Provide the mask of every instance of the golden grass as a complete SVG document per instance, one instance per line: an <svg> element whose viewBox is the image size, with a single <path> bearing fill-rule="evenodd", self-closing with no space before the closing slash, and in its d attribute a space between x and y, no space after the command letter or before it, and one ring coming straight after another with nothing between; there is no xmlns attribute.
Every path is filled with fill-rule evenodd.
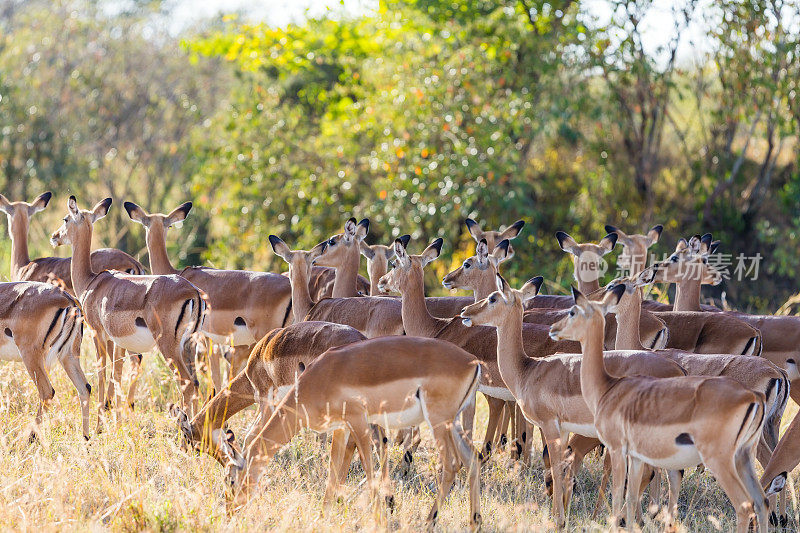
<svg viewBox="0 0 800 533"><path fill-rule="evenodd" d="M178 393L162 360L154 354L147 353L135 411L123 409L115 422L113 414L108 414L104 431L85 443L80 433L78 404L74 390L58 364L51 371L57 395L43 428L42 440L28 444L28 428L37 407L35 389L21 364L0 363L0 521L0 530L102 530L129 531L152 530L261 530L350 531L377 529L361 483L363 476L359 463L353 462L347 481L347 501L324 515L320 503L327 475L327 450L317 435L309 433L298 436L272 463L257 495L247 507L230 518L225 512L221 467L208 456L182 450L176 425L166 412L167 403L179 401ZM537 436L533 466L525 469L501 451L482 470L482 514L486 531L544 531L552 529L540 458L541 447ZM394 472L391 479L398 508L389 520L389 530L420 531L435 493L436 455L426 432L415 461L411 478L403 483ZM709 474L689 473L683 487L680 501L682 528L693 531L730 531L734 524L733 508ZM608 530L605 510L598 523L590 521L600 477L601 461L593 455L579 476L568 527L577 531ZM468 524L468 495L463 471L440 517L440 530L465 530ZM254 413L251 409L234 417L230 425L241 440ZM94 356L84 353L84 367L91 383L96 383ZM479 399L478 434L482 436L481 422L486 418L486 404ZM390 463L397 466L401 451L394 447ZM659 530L659 523L648 522L647 530Z"/></svg>

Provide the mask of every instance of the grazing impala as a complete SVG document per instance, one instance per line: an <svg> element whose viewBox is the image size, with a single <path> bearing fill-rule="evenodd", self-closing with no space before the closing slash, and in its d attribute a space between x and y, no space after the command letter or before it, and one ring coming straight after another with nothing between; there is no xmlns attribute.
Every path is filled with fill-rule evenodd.
<svg viewBox="0 0 800 533"><path fill-rule="evenodd" d="M91 389L80 365L80 347L83 329L81 308L73 297L61 289L49 284L34 282L9 282L0 284L0 360L22 362L35 385L41 402L36 415L34 427L31 436L35 436L42 419L43 411L56 395L47 372L56 360L60 362L77 391L82 413L82 430L85 439L89 440L89 397Z"/></svg>
<svg viewBox="0 0 800 533"><path fill-rule="evenodd" d="M93 272L90 261L92 227L95 222L106 215L113 200L108 198L96 204L92 210L79 210L75 196L69 196L68 212L62 225L51 237L52 246L67 245L72 246L71 274L75 290L84 312L86 321L100 339L99 346L104 347L109 340L121 348L137 353L148 352L157 346L177 376L186 406L196 403L197 381L193 370L194 354L186 354L187 340L202 327L205 303L200 291L186 279L176 276L136 276L113 271ZM101 349L101 368L105 368L106 351ZM99 387L103 388L105 372L100 372Z"/></svg>
<svg viewBox="0 0 800 533"><path fill-rule="evenodd" d="M559 355L545 358L531 357L524 344L522 336L524 325L522 321L524 300L534 297L542 283L542 277L533 278L518 291L513 289L498 275L496 279L496 291L481 301L466 307L461 313L464 325L480 324L495 327L497 331L497 358L502 378L512 392L526 419L542 428L552 462L554 516L559 527L563 527L572 486L572 473L565 466L565 445L568 432L574 432L589 437L596 437L591 411L581 395L580 373L582 366L580 354ZM608 359L616 375L647 375L661 377L684 376L683 370L675 363L645 351L608 352Z"/></svg>
<svg viewBox="0 0 800 533"><path fill-rule="evenodd" d="M234 506L243 504L255 486L265 467L275 454L303 428L319 431L333 431L326 503L337 493L348 437L355 441L373 499L377 500L378 489L373 472L371 425L378 425L388 430L406 428L427 422L431 426L440 456L442 470L435 501L428 515L428 522L432 527L462 465L468 468L470 485L470 523L474 530L481 524L479 474L475 450L464 436L458 420L460 412L474 404L475 392L481 379L481 366L471 355L450 343L437 340L398 336L367 340L328 350L301 373L296 383L269 417L261 416L246 437L244 455L226 440L220 440L229 460L225 478L232 489ZM383 482L388 476L385 453L381 460Z"/></svg>
<svg viewBox="0 0 800 533"><path fill-rule="evenodd" d="M171 265L166 248L166 233L172 225L185 219L192 207L191 201L184 203L168 214L155 213L149 214L133 202L125 202L124 206L131 219L145 226L146 241L152 273L162 275L180 275L202 290L207 295L210 311L204 321L202 331L207 338L216 344L234 346L233 374L238 373L245 363L253 345L271 330L285 325L289 319L291 290L289 281L286 277L273 273L236 270L223 270L207 267L194 266L178 271ZM215 389L221 389L221 379L218 372L212 372ZM212 361L212 370L216 367Z"/></svg>
<svg viewBox="0 0 800 533"><path fill-rule="evenodd" d="M674 471L694 466L702 462L712 471L733 504L737 517L737 532L747 532L754 512L760 533L767 531L767 510L765 494L757 482L752 462L753 450L762 432L765 415L765 399L762 393L751 391L730 378L689 376L672 378L655 378L639 376L616 377L608 371L603 352L604 314L614 309L624 289L621 284L608 292L600 302L593 302L574 289L575 304L566 317L551 327L553 338L574 340L581 342L583 357L580 373L582 395L594 416L594 423L599 437L611 454L613 474L613 515L619 518L624 498L627 502L626 524L633 524L635 509L641 505L635 488L639 484L644 463Z"/></svg>

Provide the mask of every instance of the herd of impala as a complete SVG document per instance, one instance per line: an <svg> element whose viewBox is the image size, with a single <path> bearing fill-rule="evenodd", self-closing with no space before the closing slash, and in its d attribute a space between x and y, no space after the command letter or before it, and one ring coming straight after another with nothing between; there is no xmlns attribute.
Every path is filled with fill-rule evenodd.
<svg viewBox="0 0 800 533"><path fill-rule="evenodd" d="M174 372L184 405L171 407L187 444L212 455L224 466L231 511L245 504L270 459L302 429L331 433L330 468L324 503L333 504L357 449L378 517L395 504L388 485L388 431L399 430L396 440L405 447L400 471L407 472L420 439L419 425L429 424L442 463L437 495L427 520L432 527L461 467L468 471L471 528L480 526L480 463L488 460L496 446L509 442L515 459L530 460L533 425L540 428L554 523L565 528L574 478L586 453L604 445L605 465L598 505L610 477L613 525L642 524L642 497L649 484L649 511L671 525L677 513L677 496L685 468L701 466L710 470L735 507L738 531L788 523L784 487L789 473L800 461L800 421L795 418L779 442L780 422L790 396L798 402L800 317L731 313L700 304L701 284L719 284L722 275L707 260L717 246L710 234L680 240L667 260L647 266L648 249L661 238L661 225L640 236L609 226L600 242L579 244L563 231L556 234L558 245L573 258L578 286L570 297L538 295L543 279L537 276L515 290L498 274L499 266L515 255L510 243L525 226L520 220L503 231L485 231L471 218L465 223L476 244L475 255L442 279L445 288L471 290L475 297L425 297L424 270L441 253L442 239L435 240L418 255L409 254L407 234L387 246L366 244L370 221L349 219L341 232L309 250L293 250L277 236L268 236L273 251L289 265L286 274L195 267L175 270L166 251L166 230L187 216L193 204L185 203L168 214L148 213L131 201L123 204L131 219L145 227L151 274L132 256L115 249L91 250L93 224L109 212L110 197L86 211L70 196L62 225L51 236L53 246L70 245L73 258L29 258L27 244L30 216L47 207L52 195L46 192L31 202L11 202L0 194L0 209L7 215L12 246L11 282L0 284L0 359L23 362L38 391L41 402L30 438L35 439L45 409L56 393L46 372L58 359L78 391L84 438L89 439L91 389L79 362L84 323L89 327L99 361L98 395L101 412L119 402L123 362L130 359L135 374L126 398L132 408L143 353L158 349ZM603 286L580 273L600 271L597 262L621 243L620 261L630 274ZM476 391L484 394L490 411L485 440L478 451L472 443ZM226 426L227 419L255 403L257 413L242 444ZM677 285L674 306L644 299L642 288L657 281ZM207 355L214 392L201 408L195 360ZM661 509L661 473L666 473L669 490L667 505ZM231 379L224 384L220 359L228 359ZM359 275L361 255L367 258L368 280ZM373 449L379 458L380 480L373 474ZM757 479L754 459L765 469ZM107 358L112 374L106 385Z"/></svg>

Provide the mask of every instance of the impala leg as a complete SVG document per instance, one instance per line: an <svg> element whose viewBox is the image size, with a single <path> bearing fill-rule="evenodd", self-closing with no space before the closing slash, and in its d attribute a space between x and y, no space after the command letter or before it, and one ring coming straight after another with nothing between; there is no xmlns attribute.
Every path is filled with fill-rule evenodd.
<svg viewBox="0 0 800 533"><path fill-rule="evenodd" d="M90 406L89 404L91 388L80 365L79 353L80 339L77 340L78 350L63 357L60 361L66 373L76 389L81 409L82 425L83 437L88 441L90 432L89 428Z"/></svg>
<svg viewBox="0 0 800 533"><path fill-rule="evenodd" d="M406 434L406 438L403 443L404 449L401 470L401 476L405 478L410 474L412 462L413 462L413 456L421 442L421 436L419 426L415 426L410 428Z"/></svg>
<svg viewBox="0 0 800 533"><path fill-rule="evenodd" d="M482 461L486 462L492 453L495 442L495 436L498 431L498 426L505 403L504 401L493 397L484 395L488 406L488 416L486 432L480 456Z"/></svg>
<svg viewBox="0 0 800 533"><path fill-rule="evenodd" d="M378 493L371 454L372 448L372 441L370 437L371 433L366 415L361 415L355 414L347 421L351 431L351 436L355 442L366 478L370 497L377 519L381 521L379 506L377 505L378 499Z"/></svg>
<svg viewBox="0 0 800 533"><path fill-rule="evenodd" d="M669 484L669 499L667 509L666 526L671 528L677 519L678 515L677 507L678 497L684 473L684 470L671 470L667 472Z"/></svg>
<svg viewBox="0 0 800 533"><path fill-rule="evenodd" d="M197 396L198 384L196 377L192 375L181 352L178 341L174 337L171 339L162 334L157 336L157 344L159 349L176 375L176 378L183 397L183 403L186 408L189 409L191 414L198 412L198 398Z"/></svg>
<svg viewBox="0 0 800 533"><path fill-rule="evenodd" d="M95 345L98 362L98 404L101 415L105 405L105 389L106 367L107 356L106 349L106 344L104 340L100 339L98 334L92 334L93 341ZM100 430L100 423L98 420L98 433Z"/></svg>
<svg viewBox="0 0 800 533"><path fill-rule="evenodd" d="M603 455L603 470L596 503L590 519L595 520L599 513L601 506L608 504L606 493L608 482L611 475L612 466L611 463L611 455L607 450Z"/></svg>
<svg viewBox="0 0 800 533"><path fill-rule="evenodd" d="M641 503L643 499L644 492L649 486L650 503L649 501L648 509L653 517L656 515L660 507L661 497L661 471L647 464L643 464L640 483L638 486L638 499L639 505L637 508L636 519L639 524L643 523L642 510Z"/></svg>
<svg viewBox="0 0 800 533"><path fill-rule="evenodd" d="M121 391L123 368L125 357L125 350L109 341L108 351L112 356L112 376L109 382L106 405L106 409L119 405L118 398L119 391Z"/></svg>
<svg viewBox="0 0 800 533"><path fill-rule="evenodd" d="M223 386L221 367L221 354L220 350L214 350L213 344L211 340L206 337L204 342L198 344L198 349L205 348L207 353L210 378L215 391L221 390ZM231 375L236 375L232 373Z"/></svg>
<svg viewBox="0 0 800 533"><path fill-rule="evenodd" d="M626 490L626 526L634 531L641 511L640 488L642 486L643 462L629 455L627 459L628 463L628 470L627 474L628 478Z"/></svg>
<svg viewBox="0 0 800 533"><path fill-rule="evenodd" d="M571 457L571 461L569 465L570 470L569 474L572 479L574 479L582 464L583 460L588 453L600 445L600 441L595 438L582 436L574 433L570 438L567 445L567 450ZM549 493L552 494L551 486L552 482L552 478L549 472L545 470L545 484Z"/></svg>
<svg viewBox="0 0 800 533"><path fill-rule="evenodd" d="M330 456L329 475L323 502L324 507L330 507L333 503L338 495L339 489L341 485L341 476L342 464L344 460L345 453L349 438L349 431L345 429L334 430L332 435Z"/></svg>
<svg viewBox="0 0 800 533"><path fill-rule="evenodd" d="M439 510L444 503L452 488L457 473L460 468L460 463L454 452L450 430L445 424L439 424L433 428L434 437L442 466L442 471L435 501L429 513L427 520L429 529L433 529L438 518Z"/></svg>
<svg viewBox="0 0 800 533"><path fill-rule="evenodd" d="M510 402L503 402L503 405L500 411L500 415L498 428L496 432L496 440L494 444L497 449L505 449L508 444L508 433L512 415L513 415L513 410L509 403Z"/></svg>
<svg viewBox="0 0 800 533"><path fill-rule="evenodd" d="M542 429L547 445L548 453L550 460L553 482L552 513L558 529L562 529L565 525L565 510L563 505L565 500L564 473L564 446L561 433L555 423L548 423L543 426Z"/></svg>
<svg viewBox="0 0 800 533"><path fill-rule="evenodd" d="M712 471L716 479L727 495L733 505L737 516L737 532L744 533L749 531L750 521L754 514L753 502L737 470L734 457L719 457L714 456L706 458L701 452L701 456L708 469ZM765 532L766 528L762 529L759 523L759 531Z"/></svg>
<svg viewBox="0 0 800 533"><path fill-rule="evenodd" d="M627 476L627 460L620 450L607 450L611 458L612 476L612 522L615 527L622 516L622 509L625 495L625 491Z"/></svg>
<svg viewBox="0 0 800 533"><path fill-rule="evenodd" d="M34 425L29 438L32 442L38 436L39 428L43 418L43 413L48 407L55 395L55 391L50 380L44 365L45 352L42 349L37 350L27 346L19 346L22 360L28 372L36 387L40 399L40 403L34 421Z"/></svg>
<svg viewBox="0 0 800 533"><path fill-rule="evenodd" d="M127 400L128 407L133 410L134 408L136 392L138 386L138 382L141 376L142 368L141 364L143 355L140 353L129 353L128 355L131 363L132 373L131 381L128 389Z"/></svg>
<svg viewBox="0 0 800 533"><path fill-rule="evenodd" d="M461 415L462 417L464 434L470 443L474 440L472 438L473 434L474 422L476 410L476 406L475 401L473 396L473 401L468 404L463 410Z"/></svg>
<svg viewBox="0 0 800 533"><path fill-rule="evenodd" d="M480 490L479 459L470 439L462 431L455 422L451 427L451 440L454 452L460 460L462 465L466 466L468 470L468 474L470 494L470 514L471 526L473 530L479 529L482 522L482 517L480 511Z"/></svg>
<svg viewBox="0 0 800 533"><path fill-rule="evenodd" d="M737 471L749 494L757 517L758 525L758 532L766 533L768 526L768 511L765 493L758 483L753 465L752 456L749 449L745 447L736 451L735 460Z"/></svg>
<svg viewBox="0 0 800 533"><path fill-rule="evenodd" d="M255 345L241 345L233 347L233 349L229 360L231 367L230 371L232 375L237 375L246 367L248 359Z"/></svg>

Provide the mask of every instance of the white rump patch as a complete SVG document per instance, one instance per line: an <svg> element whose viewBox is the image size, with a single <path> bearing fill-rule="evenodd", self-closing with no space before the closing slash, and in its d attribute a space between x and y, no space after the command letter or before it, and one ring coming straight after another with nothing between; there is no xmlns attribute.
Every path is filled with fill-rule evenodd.
<svg viewBox="0 0 800 533"><path fill-rule="evenodd" d="M598 438L597 430L593 424L578 424L567 422L561 421L560 425L562 429L567 431L581 435L587 437Z"/></svg>
<svg viewBox="0 0 800 533"><path fill-rule="evenodd" d="M385 412L369 416L369 422L380 426L388 430L401 429L419 425L425 421L425 418L421 404L418 400L406 409L395 412Z"/></svg>
<svg viewBox="0 0 800 533"><path fill-rule="evenodd" d="M246 325L234 325L234 328L232 332L226 335L222 335L216 332L207 331L205 328L201 328L201 331L216 344L224 345L243 346L249 346L256 343L257 340Z"/></svg>
<svg viewBox="0 0 800 533"><path fill-rule="evenodd" d="M4 334L0 335L0 360L18 362L22 362L21 354L17 346L13 340Z"/></svg>
<svg viewBox="0 0 800 533"><path fill-rule="evenodd" d="M648 464L657 467L664 468L668 470L680 470L693 467L703 462L695 445L676 445L677 452L670 456L657 459L650 458L629 448L627 452Z"/></svg>

